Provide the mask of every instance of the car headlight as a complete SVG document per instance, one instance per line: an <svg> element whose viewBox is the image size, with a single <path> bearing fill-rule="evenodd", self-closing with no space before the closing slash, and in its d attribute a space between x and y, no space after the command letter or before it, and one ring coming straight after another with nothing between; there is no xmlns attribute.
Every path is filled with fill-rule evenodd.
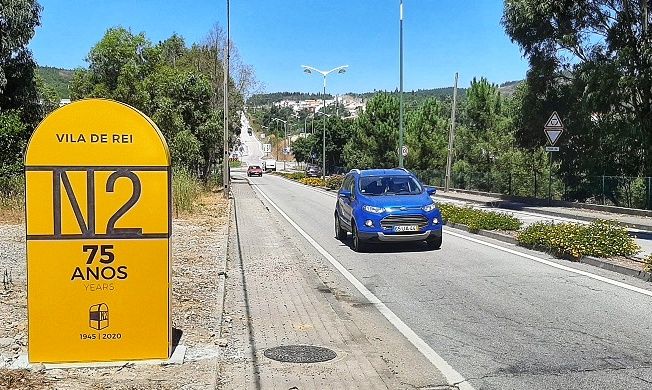
<svg viewBox="0 0 652 390"><path fill-rule="evenodd" d="M437 205L434 203L431 204L427 205L423 207L422 206L422 210L426 212L430 212L436 209Z"/></svg>
<svg viewBox="0 0 652 390"><path fill-rule="evenodd" d="M374 214L379 214L383 212L384 212L384 209L385 208L366 205L364 207L363 205L363 210Z"/></svg>

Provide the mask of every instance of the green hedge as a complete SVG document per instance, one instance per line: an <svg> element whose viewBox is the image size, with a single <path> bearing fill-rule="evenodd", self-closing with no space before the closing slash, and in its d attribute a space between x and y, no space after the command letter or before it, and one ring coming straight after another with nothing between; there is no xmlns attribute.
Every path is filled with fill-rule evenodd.
<svg viewBox="0 0 652 390"><path fill-rule="evenodd" d="M587 225L572 223L555 224L543 222L534 223L520 232L517 237L519 244L536 248L543 248L558 256L569 256L576 259L586 255L599 257L630 256L638 252L640 248L628 234L626 229L609 221L599 220Z"/></svg>
<svg viewBox="0 0 652 390"><path fill-rule="evenodd" d="M285 178L293 180L300 180L306 177L305 173L301 172L287 173L289 172L275 172L275 174L279 175Z"/></svg>
<svg viewBox="0 0 652 390"><path fill-rule="evenodd" d="M647 272L652 272L652 253L645 258L645 263L644 270Z"/></svg>
<svg viewBox="0 0 652 390"><path fill-rule="evenodd" d="M521 222L516 218L507 214L477 209L469 207L462 207L449 204L440 204L438 206L445 221L466 225L471 232L476 232L481 229L486 230L500 230L513 231L518 230L521 226Z"/></svg>

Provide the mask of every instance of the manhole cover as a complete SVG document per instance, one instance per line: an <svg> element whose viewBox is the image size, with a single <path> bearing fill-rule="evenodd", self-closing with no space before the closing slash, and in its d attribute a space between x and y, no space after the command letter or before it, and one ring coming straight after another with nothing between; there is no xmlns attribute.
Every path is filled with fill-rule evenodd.
<svg viewBox="0 0 652 390"><path fill-rule="evenodd" d="M312 363L328 361L334 359L337 355L335 352L327 348L307 345L290 345L288 346L281 346L268 349L264 351L264 355L268 358L278 361L293 363Z"/></svg>

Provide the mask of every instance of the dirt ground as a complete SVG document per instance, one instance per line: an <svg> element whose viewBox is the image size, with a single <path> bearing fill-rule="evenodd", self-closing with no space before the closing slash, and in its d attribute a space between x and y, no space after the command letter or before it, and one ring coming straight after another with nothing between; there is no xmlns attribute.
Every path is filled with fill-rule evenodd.
<svg viewBox="0 0 652 390"><path fill-rule="evenodd" d="M0 278L4 281L0 288L0 389L204 389L214 387L217 382L217 359L220 354L218 324L218 270L222 269L226 253L226 238L228 234L229 212L228 202L219 194L213 193L202 196L201 205L195 213L173 220L172 253L172 321L175 334L180 336L179 344L187 347L184 364L178 365L128 365L110 368L46 369L40 365L27 370L17 370L9 369L19 356L27 354L27 319L26 274L24 226L11 215L5 214L0 217Z"/></svg>

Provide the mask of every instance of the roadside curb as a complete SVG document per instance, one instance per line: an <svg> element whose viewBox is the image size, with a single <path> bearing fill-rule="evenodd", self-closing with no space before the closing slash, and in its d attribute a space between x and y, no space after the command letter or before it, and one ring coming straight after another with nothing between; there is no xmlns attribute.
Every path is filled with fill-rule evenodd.
<svg viewBox="0 0 652 390"><path fill-rule="evenodd" d="M622 274L634 277L648 282L652 281L652 274L643 270L639 271L625 267L615 264L603 261L602 259L590 256L584 256L578 260L580 261L578 262L587 264L608 270Z"/></svg>

